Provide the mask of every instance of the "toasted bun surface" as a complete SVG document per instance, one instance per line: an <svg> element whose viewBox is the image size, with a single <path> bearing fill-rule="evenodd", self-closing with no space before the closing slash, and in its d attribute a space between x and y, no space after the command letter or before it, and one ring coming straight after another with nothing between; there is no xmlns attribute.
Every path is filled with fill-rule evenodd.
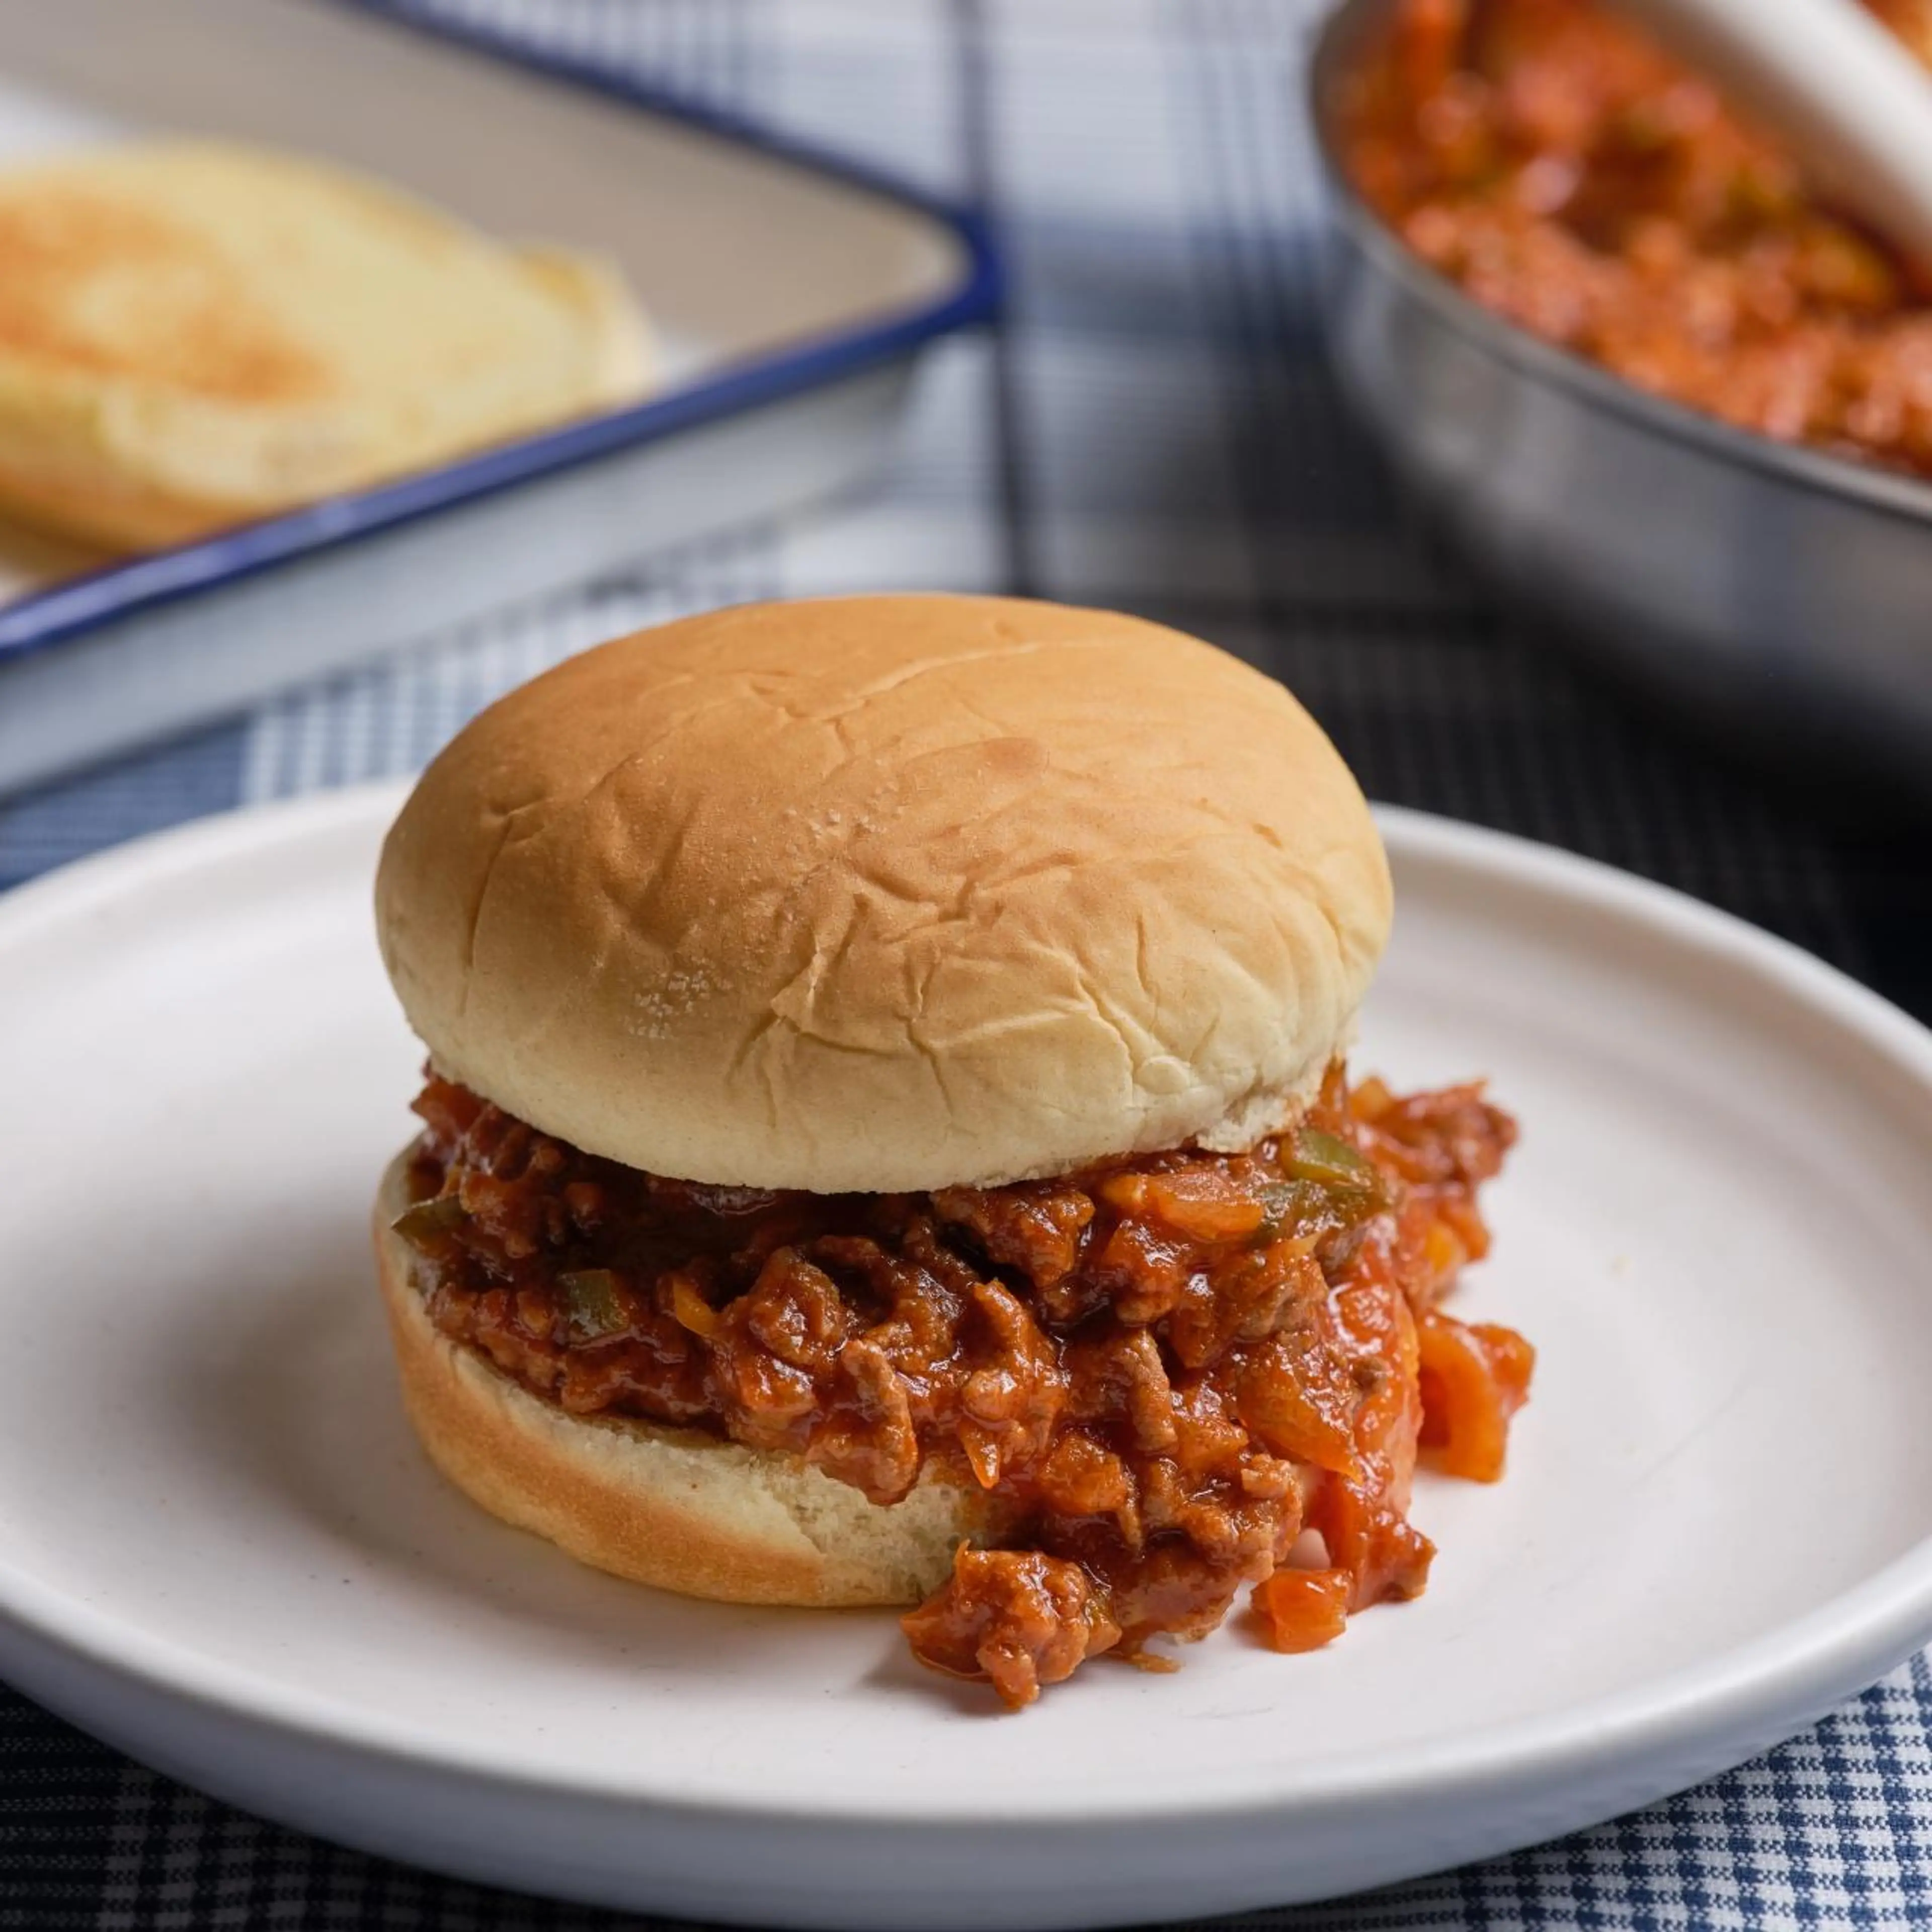
<svg viewBox="0 0 1932 1932"><path fill-rule="evenodd" d="M901 596L742 607L638 633L574 658L510 694L460 733L427 772L387 839L376 892L383 956L410 1018L440 1068L522 1118L590 1151L670 1177L828 1192L907 1191L1054 1174L1100 1157L1187 1144L1244 1148L1298 1112L1347 1034L1388 933L1390 890L1383 850L1358 788L1319 728L1280 685L1205 644L1132 617L1004 599Z"/></svg>
<svg viewBox="0 0 1932 1932"><path fill-rule="evenodd" d="M548 1538L583 1562L631 1580L720 1601L826 1607L918 1603L946 1580L956 1545L992 1526L991 1507L982 1496L928 1480L898 1504L884 1508L795 1456L752 1450L701 1432L608 1417L574 1417L506 1377L478 1353L448 1340L434 1327L411 1276L411 1251L389 1226L407 1204L406 1154L385 1173L375 1214L376 1256L406 1407L416 1432L436 1467L482 1507L508 1522Z"/></svg>
<svg viewBox="0 0 1932 1932"><path fill-rule="evenodd" d="M20 518L112 547L154 548L401 473L630 398L644 386L647 349L642 319L614 270L560 251L512 250L382 185L296 157L212 142L168 142L116 147L0 174L0 506Z"/></svg>

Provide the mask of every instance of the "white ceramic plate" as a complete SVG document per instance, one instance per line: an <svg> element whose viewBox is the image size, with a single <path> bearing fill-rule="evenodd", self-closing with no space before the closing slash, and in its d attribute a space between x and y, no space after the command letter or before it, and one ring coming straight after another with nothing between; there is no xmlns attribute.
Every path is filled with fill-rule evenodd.
<svg viewBox="0 0 1932 1932"><path fill-rule="evenodd" d="M250 1808L410 1860L534 1889L707 1918L848 1926L1075 1925L1202 1914L1384 1882L1571 1828L1696 1780L1812 1719L1932 1636L1932 1037L1815 962L1686 901L1552 853L1404 814L1388 816L1400 916L1358 1060L1409 1084L1486 1071L1527 1132L1493 1204L1499 1244L1466 1304L1522 1324L1543 1359L1501 1487L1424 1484L1415 1510L1442 1552L1424 1600L1366 1614L1327 1652L1282 1658L1231 1628L1164 1678L1097 1666L1018 1718L910 1664L888 1616L740 1611L659 1596L603 1578L483 1516L432 1474L400 1415L364 1249L364 1214L378 1168L406 1134L417 1058L377 968L367 901L386 790L215 822L92 861L0 905L0 1053L8 1149L0 1203L0 1674L136 1755Z"/></svg>

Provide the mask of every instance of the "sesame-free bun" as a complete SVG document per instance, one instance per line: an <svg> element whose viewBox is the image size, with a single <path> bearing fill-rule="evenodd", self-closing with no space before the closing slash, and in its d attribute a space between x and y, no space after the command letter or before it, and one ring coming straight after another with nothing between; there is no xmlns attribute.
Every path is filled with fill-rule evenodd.
<svg viewBox="0 0 1932 1932"><path fill-rule="evenodd" d="M712 1183L840 1192L910 1191L1048 1174L1101 1157L1180 1145L1245 1148L1297 1112L1346 1039L1388 932L1390 888L1382 848L1359 789L1322 732L1281 686L1203 642L1134 617L1027 602L932 595L747 605L634 634L572 659L512 693L472 722L428 768L387 838L376 890L379 932L390 977L437 1069L550 1133L635 1168Z"/></svg>
<svg viewBox="0 0 1932 1932"><path fill-rule="evenodd" d="M643 317L614 268L563 250L508 247L388 187L314 160L220 142L166 140L116 146L0 171L0 508L22 520L112 548L156 548L397 476L634 397L646 380L647 345Z"/></svg>
<svg viewBox="0 0 1932 1932"><path fill-rule="evenodd" d="M492 1515L550 1540L578 1560L630 1580L717 1600L820 1607L918 1603L945 1581L958 1543L982 1534L995 1521L988 1499L928 1478L900 1503L884 1507L794 1456L752 1449L702 1432L604 1415L574 1417L502 1374L479 1354L447 1338L434 1326L411 1275L412 1252L389 1225L408 1204L406 1155L385 1173L374 1218L377 1267L408 1412L418 1438L441 1472Z"/></svg>

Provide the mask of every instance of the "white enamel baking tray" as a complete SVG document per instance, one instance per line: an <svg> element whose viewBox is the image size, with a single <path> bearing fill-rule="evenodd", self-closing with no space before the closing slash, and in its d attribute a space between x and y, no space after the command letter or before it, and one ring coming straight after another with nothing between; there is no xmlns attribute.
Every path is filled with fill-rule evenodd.
<svg viewBox="0 0 1932 1932"><path fill-rule="evenodd" d="M604 251L624 267L653 317L664 382L643 404L148 558L110 562L11 534L0 538L0 792L202 721L514 599L632 564L724 529L788 511L853 483L885 454L920 350L942 334L988 318L998 300L998 264L975 219L872 174L590 70L533 58L479 30L429 22L402 0L0 0L0 161L152 130L199 131L322 154L422 194L500 235L560 240Z"/></svg>

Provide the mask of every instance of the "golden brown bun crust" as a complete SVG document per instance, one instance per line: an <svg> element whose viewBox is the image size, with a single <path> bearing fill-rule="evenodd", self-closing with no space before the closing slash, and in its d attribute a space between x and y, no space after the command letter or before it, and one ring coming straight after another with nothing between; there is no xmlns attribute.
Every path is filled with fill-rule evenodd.
<svg viewBox="0 0 1932 1932"><path fill-rule="evenodd" d="M986 1530L992 1519L978 1495L927 1483L900 1504L884 1508L795 1457L757 1451L699 1432L621 1419L573 1417L521 1388L476 1353L446 1339L433 1325L410 1277L410 1252L389 1226L407 1203L406 1154L385 1173L375 1212L375 1255L408 1412L418 1437L439 1469L484 1508L508 1522L548 1538L582 1562L628 1580L720 1601L824 1607L917 1603L946 1579L956 1544Z"/></svg>
<svg viewBox="0 0 1932 1932"><path fill-rule="evenodd" d="M710 1182L833 1192L915 1190L1053 1174L1099 1157L1186 1144L1244 1148L1293 1115L1342 1045L1387 936L1390 890L1383 850L1359 789L1322 731L1282 686L1206 644L1121 615L992 598L892 596L742 606L622 638L559 666L484 712L431 765L388 838L376 894L384 958L411 1022L442 1070L550 1132L635 1168Z"/></svg>

